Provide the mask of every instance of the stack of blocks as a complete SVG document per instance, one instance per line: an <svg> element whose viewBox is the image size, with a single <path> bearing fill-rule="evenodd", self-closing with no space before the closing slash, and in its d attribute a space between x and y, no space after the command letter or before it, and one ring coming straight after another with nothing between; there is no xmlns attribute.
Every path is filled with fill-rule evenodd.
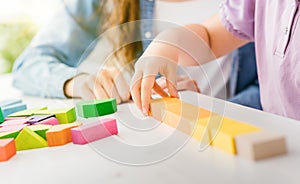
<svg viewBox="0 0 300 184"><path fill-rule="evenodd" d="M285 137L280 134L267 132L259 128L246 123L237 121L223 116L184 102L174 98L165 98L161 99L151 100L151 114L154 118L179 130L191 136L197 140L213 146L232 154L238 154L252 160L258 160L278 155L285 154L287 151Z"/></svg>
<svg viewBox="0 0 300 184"><path fill-rule="evenodd" d="M76 115L75 108L66 108L50 110L46 107L35 108L31 109L10 109L12 113L5 116L4 117L0 106L0 161L6 161L14 155L18 151L31 149L64 145L72 141L76 144L84 144L92 142L111 135L118 135L116 120L111 118L81 126L83 123L73 123L76 119ZM88 118L91 117L96 117L116 112L116 103L115 99L106 99L108 100L94 101L85 101L81 102L76 106L83 107L80 115L83 115ZM21 102L20 100L8 100L3 103L6 107L8 103L16 102L14 104Z"/></svg>

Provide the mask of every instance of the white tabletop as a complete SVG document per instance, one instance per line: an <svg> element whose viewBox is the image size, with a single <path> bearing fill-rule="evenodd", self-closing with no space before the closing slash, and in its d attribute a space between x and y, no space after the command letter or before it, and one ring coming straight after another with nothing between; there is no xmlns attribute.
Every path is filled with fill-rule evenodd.
<svg viewBox="0 0 300 184"><path fill-rule="evenodd" d="M0 163L0 183L7 184L14 183L41 183L45 184L62 183L141 183L149 184L158 183L170 183L174 184L181 183L252 183L300 183L300 143L300 122L233 104L191 92L181 92L181 98L185 101L196 104L240 121L244 121L271 131L275 131L285 134L287 139L289 154L257 162L246 160L238 156L234 156L212 147L200 151L200 143L177 131L151 118L145 118L138 112L133 104L118 105L118 112L113 115L107 116L117 118L119 129L119 135L103 139L87 145L75 145L71 143L64 146L44 148L17 152L19 153L8 161ZM11 88L11 76L0 76L0 100L11 98L21 98L30 107L46 105L50 108L64 107L72 105L77 102L70 100L44 99L33 97L23 96L18 90ZM98 119L78 120L84 123L92 122Z"/></svg>

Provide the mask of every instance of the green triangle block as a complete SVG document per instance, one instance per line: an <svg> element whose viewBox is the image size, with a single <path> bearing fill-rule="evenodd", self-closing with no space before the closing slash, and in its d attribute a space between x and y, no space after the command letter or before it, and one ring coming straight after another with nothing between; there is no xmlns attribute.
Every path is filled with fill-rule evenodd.
<svg viewBox="0 0 300 184"><path fill-rule="evenodd" d="M65 124L74 122L76 119L76 117L75 108L73 107L69 108L64 108L48 110L43 110L35 112L34 115L43 115L54 114L56 118L57 118L60 123L61 124Z"/></svg>
<svg viewBox="0 0 300 184"><path fill-rule="evenodd" d="M31 116L35 113L34 112L42 110L46 110L48 108L45 106L43 107L42 107L30 109L25 110L14 113L9 115L8 117L22 117Z"/></svg>
<svg viewBox="0 0 300 184"><path fill-rule="evenodd" d="M1 107L0 108L0 123L4 122L4 118L3 113Z"/></svg>
<svg viewBox="0 0 300 184"><path fill-rule="evenodd" d="M44 139L46 140L46 131L50 129L52 126L53 125L45 125L41 124L39 125L35 125L29 126L27 127L36 133Z"/></svg>
<svg viewBox="0 0 300 184"><path fill-rule="evenodd" d="M4 132L0 133L0 139L12 138L16 138L18 136L19 132L20 131L14 131L12 132Z"/></svg>
<svg viewBox="0 0 300 184"><path fill-rule="evenodd" d="M24 127L22 131L19 134L15 140L17 150L19 151L21 150L25 150L37 148L47 147L48 145L47 141L46 141L40 136L33 131L27 127Z"/></svg>
<svg viewBox="0 0 300 184"><path fill-rule="evenodd" d="M77 112L80 117L88 118L91 117L96 117L111 114L117 111L117 106L116 99L112 98L111 99L97 100L83 101L79 102L76 104Z"/></svg>

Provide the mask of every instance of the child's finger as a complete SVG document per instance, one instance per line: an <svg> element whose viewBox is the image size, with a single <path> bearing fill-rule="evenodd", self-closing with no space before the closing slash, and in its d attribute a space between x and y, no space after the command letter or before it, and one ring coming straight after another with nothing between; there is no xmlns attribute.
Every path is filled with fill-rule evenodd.
<svg viewBox="0 0 300 184"><path fill-rule="evenodd" d="M143 77L141 85L141 94L142 110L145 115L149 115L149 106L151 98L151 92L153 88L155 81L155 75L151 75L151 74Z"/></svg>
<svg viewBox="0 0 300 184"><path fill-rule="evenodd" d="M174 83L168 80L165 82L167 82L168 92L169 90L170 97L174 97L178 98L179 97L178 94L176 87Z"/></svg>
<svg viewBox="0 0 300 184"><path fill-rule="evenodd" d="M141 87L142 79L141 75L137 74L134 74L133 79L132 77L130 91L133 102L137 105L140 110L142 111L141 94Z"/></svg>
<svg viewBox="0 0 300 184"><path fill-rule="evenodd" d="M163 89L159 84L156 83L158 82L155 82L153 88L154 91L158 94L163 97L168 97L168 94L164 91L164 87Z"/></svg>

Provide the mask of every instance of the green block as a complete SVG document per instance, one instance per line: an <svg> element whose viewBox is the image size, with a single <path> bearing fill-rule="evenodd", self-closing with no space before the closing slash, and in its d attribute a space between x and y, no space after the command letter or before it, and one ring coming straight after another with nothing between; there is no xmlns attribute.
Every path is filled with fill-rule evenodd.
<svg viewBox="0 0 300 184"><path fill-rule="evenodd" d="M117 111L117 106L116 99L112 99L97 100L85 101L78 102L76 105L78 115L85 118L102 116L104 115L111 114Z"/></svg>
<svg viewBox="0 0 300 184"><path fill-rule="evenodd" d="M0 108L0 123L4 122L4 118L1 107Z"/></svg>
<svg viewBox="0 0 300 184"><path fill-rule="evenodd" d="M19 131L15 131L13 132L4 132L0 133L0 139L13 138L15 139L18 135L19 133Z"/></svg>
<svg viewBox="0 0 300 184"><path fill-rule="evenodd" d="M47 147L48 145L47 141L46 141L40 136L36 133L27 127L24 127L22 131L19 134L15 140L16 146L16 148L18 151L23 150L33 149L38 148Z"/></svg>
<svg viewBox="0 0 300 184"><path fill-rule="evenodd" d="M9 115L8 117L24 117L31 116L36 112L42 110L46 110L47 108L45 105L44 107L34 108L21 111L14 113Z"/></svg>
<svg viewBox="0 0 300 184"><path fill-rule="evenodd" d="M49 110L44 110L35 112L34 115L49 115L54 114L56 118L57 118L60 123L61 124L65 124L74 122L76 120L76 116L75 109L74 107L70 108L65 108Z"/></svg>
<svg viewBox="0 0 300 184"><path fill-rule="evenodd" d="M50 129L52 126L53 125L47 125L39 124L41 125L36 125L28 126L29 130L30 129L46 140L46 131Z"/></svg>

